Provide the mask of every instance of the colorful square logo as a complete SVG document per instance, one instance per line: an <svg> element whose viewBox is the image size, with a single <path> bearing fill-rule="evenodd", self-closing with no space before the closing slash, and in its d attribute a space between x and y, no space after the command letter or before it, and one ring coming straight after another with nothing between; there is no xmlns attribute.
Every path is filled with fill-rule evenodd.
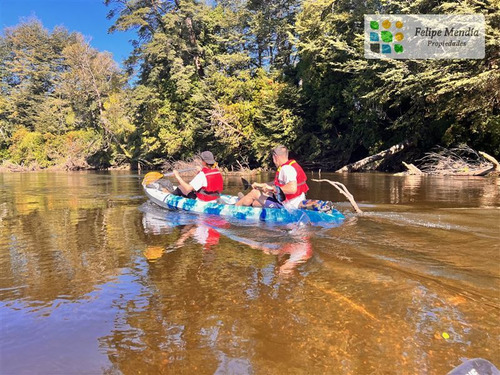
<svg viewBox="0 0 500 375"><path fill-rule="evenodd" d="M364 55L366 59L483 59L485 55L485 16L480 14L364 14Z"/></svg>
<svg viewBox="0 0 500 375"><path fill-rule="evenodd" d="M400 54L404 52L404 47L401 43L404 39L404 34L402 30L404 25L402 21L398 20L396 22L392 22L388 19L381 18L383 19L373 19L369 21L370 29L369 33L370 51L376 53L380 53L385 55Z"/></svg>

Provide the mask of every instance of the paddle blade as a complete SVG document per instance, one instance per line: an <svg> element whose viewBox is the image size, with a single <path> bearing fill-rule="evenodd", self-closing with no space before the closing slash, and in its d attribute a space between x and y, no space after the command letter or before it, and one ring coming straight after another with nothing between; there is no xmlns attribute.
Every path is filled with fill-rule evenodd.
<svg viewBox="0 0 500 375"><path fill-rule="evenodd" d="M142 182L142 186L146 186L162 178L163 176L163 174L159 172L150 172L146 174Z"/></svg>
<svg viewBox="0 0 500 375"><path fill-rule="evenodd" d="M277 200L281 203L285 201L286 199L285 193L282 190L279 186L275 186L275 195Z"/></svg>
<svg viewBox="0 0 500 375"><path fill-rule="evenodd" d="M500 374L500 371L490 362L484 359L480 358L474 358L476 359L471 359L465 362L448 373L447 375L469 375L473 374L484 375L488 375L492 374L495 375Z"/></svg>
<svg viewBox="0 0 500 375"><path fill-rule="evenodd" d="M242 177L241 176L241 180L243 184L244 188L244 190L246 190L250 188L251 186L251 185L247 180Z"/></svg>

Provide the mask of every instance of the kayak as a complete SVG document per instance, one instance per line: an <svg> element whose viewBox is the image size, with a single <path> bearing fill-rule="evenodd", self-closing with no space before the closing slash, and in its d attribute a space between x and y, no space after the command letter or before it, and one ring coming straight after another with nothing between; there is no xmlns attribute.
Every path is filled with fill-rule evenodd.
<svg viewBox="0 0 500 375"><path fill-rule="evenodd" d="M148 185L144 187L145 193L151 201L163 208L190 212L202 214L215 215L227 218L231 218L244 221L257 222L261 221L271 223L284 224L302 222L309 222L314 225L327 226L336 226L341 224L345 218L343 214L334 208L329 212L324 212L305 209L300 209L290 210L275 208L263 208L257 207L235 206L238 198L234 196L222 194L218 200L207 202L196 199L191 199L174 195L155 186Z"/></svg>

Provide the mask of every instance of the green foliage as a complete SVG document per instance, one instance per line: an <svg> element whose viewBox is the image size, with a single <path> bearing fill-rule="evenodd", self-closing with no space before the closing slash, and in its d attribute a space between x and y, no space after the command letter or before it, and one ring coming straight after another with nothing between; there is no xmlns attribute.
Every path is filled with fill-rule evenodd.
<svg viewBox="0 0 500 375"><path fill-rule="evenodd" d="M23 163L29 164L35 162L40 166L45 167L49 165L49 163L45 149L44 139L42 134L38 132L31 132L27 129L22 127L15 131L12 137L12 145L9 151L11 159L14 163L22 164Z"/></svg>
<svg viewBox="0 0 500 375"><path fill-rule="evenodd" d="M2 86L2 94L9 98L9 105L3 108L2 115L10 124L7 130L10 134L18 126L23 126L34 131L41 109L48 94L52 94L56 88L56 83L61 74L61 55L65 44L72 40L74 36L63 29L59 28L54 29L53 33L49 33L37 19L24 21L16 27L5 29L4 34L0 42L3 58L0 71Z"/></svg>
<svg viewBox="0 0 500 375"><path fill-rule="evenodd" d="M89 129L85 130L76 130L70 131L62 135L45 134L45 138L46 142L45 146L47 157L51 162L52 165L62 166L68 169L77 169L90 167L89 159L95 156L102 148L102 137L94 130Z"/></svg>
<svg viewBox="0 0 500 375"><path fill-rule="evenodd" d="M270 162L268 150L278 143L290 143L294 141L300 124L300 119L287 107L293 99L293 89L287 83L281 82L274 76L259 68L253 77L247 72L243 72L236 76L227 76L221 73L213 74L207 83L211 87L212 100L211 98L212 107L210 111L210 124L209 128L214 138L213 142L223 160L234 161L241 159L241 155L246 155L250 161L266 165Z"/></svg>
<svg viewBox="0 0 500 375"><path fill-rule="evenodd" d="M403 140L411 138L423 152L435 146L463 143L497 156L500 152L500 71L499 66L500 12L494 0L468 0L463 2L428 0L410 2L371 0L360 2L341 0L219 0L213 4L191 0L162 2L146 0L105 0L114 23L110 31L137 30L133 52L127 61L126 71L135 75L131 87L127 86L127 77L108 54L93 49L82 35L58 28L48 32L38 20L28 20L4 31L0 41L0 155L17 163L36 163L40 166L62 165L68 168L111 165L125 162L150 164L165 158L187 158L204 149L211 149L224 164L245 160L252 166L270 165L269 149L279 142L288 145L302 161L320 162L336 167L377 152ZM486 19L486 58L481 60L368 60L364 58L363 15L373 13L483 13Z"/></svg>
<svg viewBox="0 0 500 375"><path fill-rule="evenodd" d="M244 157L256 163L268 163L268 148L277 142L291 143L295 138L301 122L291 106L290 92L296 94L293 86L283 81L280 74L257 68L264 65L269 68L278 60L283 67L290 61L291 47L288 38L288 23L295 13L291 1L283 1L279 4L251 3L220 3L214 7L192 1L179 1L162 8L156 8L146 1L115 2L110 0L108 4L116 7L111 12L118 16L113 29L127 29L140 26L141 41L137 43L137 56L130 61L140 65L139 84L133 89L132 102L134 124L141 135L139 153L143 157L150 160L167 156L178 158L188 157L208 147L218 154L220 159L232 164ZM266 38L254 38L252 28L273 34Z"/></svg>
<svg viewBox="0 0 500 375"><path fill-rule="evenodd" d="M307 134L299 144L300 150L312 159L334 159L332 165L338 166L379 151L405 139L414 140L422 150L426 150L438 144L447 145L466 142L475 148L498 154L500 150L499 139L499 99L500 74L498 68L500 11L493 1L441 2L431 0L402 3L394 1L349 2L330 0L306 0L296 22L297 41L300 59L298 75L303 82L302 94ZM366 60L363 56L363 14L373 13L376 8L382 13L456 13L460 14L481 13L486 16L486 58L481 60ZM308 153L311 140L317 144L315 152Z"/></svg>
<svg viewBox="0 0 500 375"><path fill-rule="evenodd" d="M70 131L64 134L58 135L51 133L32 132L23 127L19 127L12 135L12 144L9 149L10 160L15 163L21 165L31 165L35 163L38 167L61 166L72 169L79 168L88 168L87 159L91 157L101 149L102 145L102 138L93 130L82 130Z"/></svg>
<svg viewBox="0 0 500 375"><path fill-rule="evenodd" d="M96 51L84 39L82 35L75 33L70 34L64 28L56 28L51 32L43 28L42 24L37 19L30 19L12 28L7 28L0 40L0 55L3 59L0 65L0 148L5 156L10 149L10 156L15 163L30 163L35 162L42 167L53 165L56 159L50 155L57 149L44 150L45 141L52 135L63 136L77 130L99 132L101 149L93 152L108 152L108 158L112 159L121 155L130 156L125 146L129 141L129 136L135 129L128 120L128 105L124 77L109 54ZM71 149L64 150L71 155Z"/></svg>

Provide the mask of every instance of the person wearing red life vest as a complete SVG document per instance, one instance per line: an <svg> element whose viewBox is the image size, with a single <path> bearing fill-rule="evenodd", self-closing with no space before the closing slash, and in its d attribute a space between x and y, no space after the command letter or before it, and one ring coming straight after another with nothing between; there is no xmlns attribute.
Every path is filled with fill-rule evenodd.
<svg viewBox="0 0 500 375"><path fill-rule="evenodd" d="M236 203L237 206L248 206L272 208L276 208L297 209L302 201L305 200L305 194L309 189L306 182L307 178L303 170L295 160L288 158L288 150L284 145L279 145L272 150L273 161L277 168L276 176L273 182L269 183L256 183L252 184L253 190ZM284 193L284 199L275 193L278 191Z"/></svg>
<svg viewBox="0 0 500 375"><path fill-rule="evenodd" d="M172 194L194 199L199 199L205 201L210 201L218 199L223 189L223 178L221 173L217 167L213 154L209 151L205 151L201 153L202 167L201 171L188 183L184 181L177 170L173 171L175 177L178 181L179 185Z"/></svg>

